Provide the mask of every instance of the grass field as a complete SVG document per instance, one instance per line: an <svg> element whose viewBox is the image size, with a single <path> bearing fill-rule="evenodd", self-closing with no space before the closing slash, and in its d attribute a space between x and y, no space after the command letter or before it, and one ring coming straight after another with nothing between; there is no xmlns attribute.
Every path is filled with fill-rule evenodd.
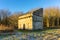
<svg viewBox="0 0 60 40"><path fill-rule="evenodd" d="M15 35L10 35L0 39L3 40L60 40L60 29L49 29L45 30L38 30L32 31L22 30L18 30ZM2 37L1 35L0 37Z"/></svg>

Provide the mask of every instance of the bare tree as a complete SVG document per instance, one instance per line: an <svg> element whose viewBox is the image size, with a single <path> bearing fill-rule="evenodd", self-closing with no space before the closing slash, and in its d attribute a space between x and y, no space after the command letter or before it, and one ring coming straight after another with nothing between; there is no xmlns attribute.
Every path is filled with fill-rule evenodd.
<svg viewBox="0 0 60 40"><path fill-rule="evenodd" d="M7 25L8 23L7 24L7 19L10 13L9 10L1 9L0 12L0 18L1 24L3 24Z"/></svg>

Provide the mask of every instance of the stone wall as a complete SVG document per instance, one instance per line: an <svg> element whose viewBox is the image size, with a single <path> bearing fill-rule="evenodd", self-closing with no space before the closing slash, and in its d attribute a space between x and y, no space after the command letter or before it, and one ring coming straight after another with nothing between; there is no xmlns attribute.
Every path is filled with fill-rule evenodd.
<svg viewBox="0 0 60 40"><path fill-rule="evenodd" d="M23 29L23 24L25 24L25 29L33 30L31 29L33 28L32 21L32 17L28 17L23 19L18 20L18 29Z"/></svg>
<svg viewBox="0 0 60 40"><path fill-rule="evenodd" d="M37 29L43 29L43 9L39 10L41 9L34 11L33 14L33 25L34 27L32 28Z"/></svg>
<svg viewBox="0 0 60 40"><path fill-rule="evenodd" d="M34 27L32 28L37 29L43 29L43 18L38 16L33 16L33 25Z"/></svg>

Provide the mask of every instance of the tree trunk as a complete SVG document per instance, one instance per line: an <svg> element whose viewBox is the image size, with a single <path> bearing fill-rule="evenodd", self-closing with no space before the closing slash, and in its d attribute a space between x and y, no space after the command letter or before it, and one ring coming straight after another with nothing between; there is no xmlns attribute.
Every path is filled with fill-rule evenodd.
<svg viewBox="0 0 60 40"><path fill-rule="evenodd" d="M47 18L47 27L49 27L49 20Z"/></svg>

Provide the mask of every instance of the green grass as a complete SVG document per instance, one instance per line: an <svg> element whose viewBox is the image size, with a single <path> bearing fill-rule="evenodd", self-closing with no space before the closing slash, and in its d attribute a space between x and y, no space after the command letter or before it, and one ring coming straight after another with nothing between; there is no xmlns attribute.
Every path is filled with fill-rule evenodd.
<svg viewBox="0 0 60 40"><path fill-rule="evenodd" d="M18 32L25 32L23 33L32 32L54 32L59 29L44 29L42 30L18 30Z"/></svg>

